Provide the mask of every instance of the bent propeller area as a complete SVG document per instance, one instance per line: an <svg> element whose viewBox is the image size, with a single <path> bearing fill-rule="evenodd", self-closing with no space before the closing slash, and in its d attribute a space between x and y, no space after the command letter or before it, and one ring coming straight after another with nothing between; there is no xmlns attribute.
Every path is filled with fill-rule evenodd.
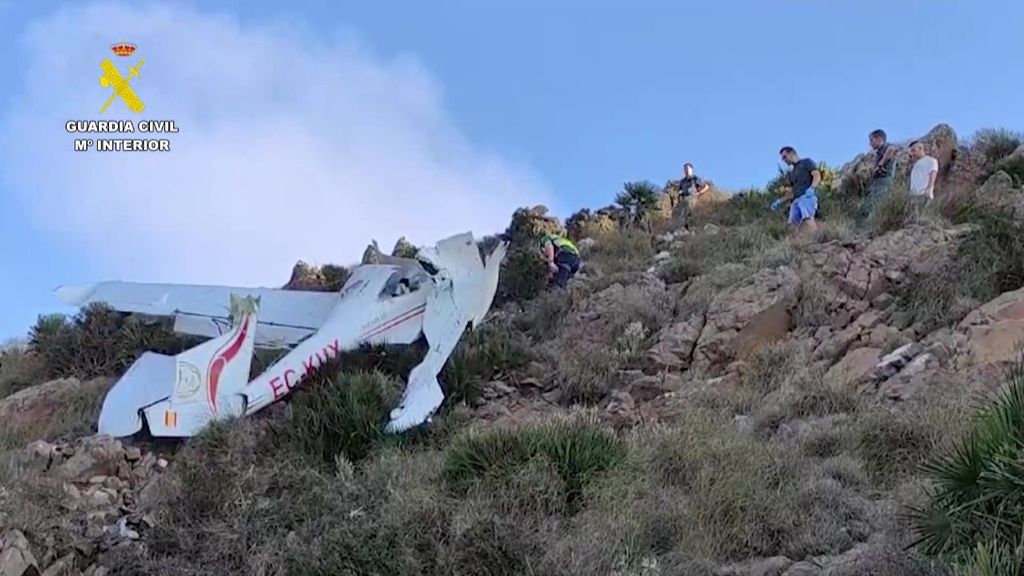
<svg viewBox="0 0 1024 576"><path fill-rule="evenodd" d="M398 433L426 422L445 398L437 377L468 326L477 327L491 307L508 242L502 242L483 259L472 234L466 233L443 239L434 246L420 248L418 259L386 264L366 264L356 267L339 293L305 292L281 289L119 282L107 282L59 287L56 295L68 304L84 306L100 301L119 311L174 316L175 331L211 337L206 341L173 357L146 351L118 381L105 397L99 420L99 432L116 437L131 436L146 427L156 437L190 437L215 419L253 414L286 396L324 364L364 344L411 344L425 336L429 346L421 363L411 371L401 402L392 409L386 430ZM255 347L288 348L287 354L252 380L248 380Z"/></svg>

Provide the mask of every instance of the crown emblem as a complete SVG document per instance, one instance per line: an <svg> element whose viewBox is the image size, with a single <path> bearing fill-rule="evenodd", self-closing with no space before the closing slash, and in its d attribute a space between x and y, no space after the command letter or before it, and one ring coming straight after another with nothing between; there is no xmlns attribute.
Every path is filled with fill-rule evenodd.
<svg viewBox="0 0 1024 576"><path fill-rule="evenodd" d="M132 55L136 49L136 45L124 42L120 42L111 46L111 50L118 56L122 57L126 57Z"/></svg>

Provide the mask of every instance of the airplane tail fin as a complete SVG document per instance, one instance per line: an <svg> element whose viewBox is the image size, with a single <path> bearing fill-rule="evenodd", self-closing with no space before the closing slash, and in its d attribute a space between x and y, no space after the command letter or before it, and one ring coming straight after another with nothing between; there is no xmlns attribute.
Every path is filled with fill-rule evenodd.
<svg viewBox="0 0 1024 576"><path fill-rule="evenodd" d="M157 436L192 436L210 421L223 416L244 414L244 398L240 392L248 383L254 347L259 297L239 297L231 294L232 330L174 356L145 353L110 390L101 409L98 432L116 437L129 436L141 430L143 413L151 432Z"/></svg>
<svg viewBox="0 0 1024 576"><path fill-rule="evenodd" d="M483 272L484 276L479 297L480 299L473 317L472 325L475 329L483 320L493 303L498 284L500 268L506 255L509 243L503 240L486 258Z"/></svg>

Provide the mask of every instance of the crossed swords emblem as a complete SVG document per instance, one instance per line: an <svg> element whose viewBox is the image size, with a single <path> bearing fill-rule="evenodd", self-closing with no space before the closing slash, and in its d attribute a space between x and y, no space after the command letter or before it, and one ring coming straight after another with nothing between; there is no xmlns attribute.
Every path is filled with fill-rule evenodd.
<svg viewBox="0 0 1024 576"><path fill-rule="evenodd" d="M118 96L122 99L127 107L135 113L139 113L143 110L144 105L129 84L129 80L136 76L141 76L139 70L145 61L141 58L136 65L129 68L129 73L127 77L123 77L109 59L105 59L99 64L104 74L98 79L103 87L111 87L114 92L99 111L103 113Z"/></svg>

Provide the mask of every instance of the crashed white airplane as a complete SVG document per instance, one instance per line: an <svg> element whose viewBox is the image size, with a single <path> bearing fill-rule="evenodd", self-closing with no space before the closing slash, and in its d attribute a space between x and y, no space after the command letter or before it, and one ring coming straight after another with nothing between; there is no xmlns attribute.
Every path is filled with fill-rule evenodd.
<svg viewBox="0 0 1024 576"><path fill-rule="evenodd" d="M401 402L391 412L386 431L399 432L426 422L445 398L437 378L467 326L477 327L492 304L508 242L501 242L492 253L482 258L471 233L446 238L432 247L422 247L415 259L386 258L385 263L356 266L340 292L311 292L280 289L115 282L58 287L57 296L68 305L83 306L100 301L119 311L175 317L174 331L212 338L173 357L146 351L108 392L101 410L97 432L116 437L132 436L146 426L155 437L188 437L196 434L208 423L219 418L253 414L290 393L319 366L362 344L412 344L424 335L429 345L423 361L411 371ZM288 348L289 352L250 383L249 376L254 347Z"/></svg>

